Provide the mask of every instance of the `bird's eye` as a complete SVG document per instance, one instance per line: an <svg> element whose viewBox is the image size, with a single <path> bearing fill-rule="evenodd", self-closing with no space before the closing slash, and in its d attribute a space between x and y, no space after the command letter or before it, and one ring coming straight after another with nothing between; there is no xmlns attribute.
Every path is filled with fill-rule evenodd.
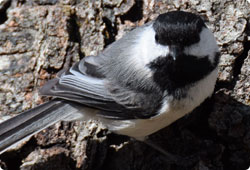
<svg viewBox="0 0 250 170"><path fill-rule="evenodd" d="M156 42L158 42L159 38L157 34L156 33L155 38Z"/></svg>

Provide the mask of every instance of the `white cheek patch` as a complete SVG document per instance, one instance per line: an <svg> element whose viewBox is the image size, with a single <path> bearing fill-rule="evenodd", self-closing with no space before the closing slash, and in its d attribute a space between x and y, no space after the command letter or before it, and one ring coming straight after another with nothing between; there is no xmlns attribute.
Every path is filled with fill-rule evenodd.
<svg viewBox="0 0 250 170"><path fill-rule="evenodd" d="M141 63L144 67L155 59L160 56L167 56L165 55L169 54L169 47L167 46L161 45L156 43L155 38L155 32L151 24L150 26L146 27L144 31L143 31L138 39L134 51L135 49L135 57L137 56Z"/></svg>
<svg viewBox="0 0 250 170"><path fill-rule="evenodd" d="M199 57L203 57L208 56L210 61L213 62L214 62L214 59L215 53L219 51L215 38L213 34L209 29L205 28L204 27L200 34L200 41L197 43L186 48L185 47L184 53L187 55L191 55Z"/></svg>
<svg viewBox="0 0 250 170"><path fill-rule="evenodd" d="M137 72L141 76L148 77L148 78L152 77L152 72L148 67L147 65L154 60L160 56L165 56L169 54L169 48L168 46L164 46L156 43L155 38L155 32L151 24L147 27L145 27L138 37L138 39L136 40L134 48L130 51L131 53L130 58L128 61L128 65L131 65L136 68Z"/></svg>

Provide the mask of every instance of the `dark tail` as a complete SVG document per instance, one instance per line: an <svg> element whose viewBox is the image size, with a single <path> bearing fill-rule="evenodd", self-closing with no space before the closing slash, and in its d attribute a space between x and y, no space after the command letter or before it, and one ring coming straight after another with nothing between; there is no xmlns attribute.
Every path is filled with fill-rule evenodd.
<svg viewBox="0 0 250 170"><path fill-rule="evenodd" d="M52 100L39 106L22 113L17 116L10 119L0 124L0 154L2 153L16 144L23 141L26 138L44 129L49 126L54 124L57 122L65 119L79 110L79 105L77 105L73 103L62 100L56 99Z"/></svg>

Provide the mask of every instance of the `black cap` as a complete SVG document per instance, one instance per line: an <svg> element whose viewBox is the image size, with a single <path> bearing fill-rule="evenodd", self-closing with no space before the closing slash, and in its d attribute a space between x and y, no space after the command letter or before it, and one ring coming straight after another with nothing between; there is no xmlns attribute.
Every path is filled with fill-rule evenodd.
<svg viewBox="0 0 250 170"><path fill-rule="evenodd" d="M206 27L201 17L195 14L189 12L179 11L171 11L173 12L169 12L159 15L155 21L153 25L153 27L156 33L155 38L156 42L163 45L172 45L185 46L189 46L196 43L200 41L199 33L201 32L202 28Z"/></svg>

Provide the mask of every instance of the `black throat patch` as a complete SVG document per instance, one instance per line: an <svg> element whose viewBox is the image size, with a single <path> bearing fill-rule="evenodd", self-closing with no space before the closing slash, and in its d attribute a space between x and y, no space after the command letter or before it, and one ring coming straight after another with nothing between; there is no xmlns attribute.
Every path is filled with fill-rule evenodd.
<svg viewBox="0 0 250 170"><path fill-rule="evenodd" d="M149 68L151 68L152 69L154 73L153 78L155 82L159 85L162 90L167 90L168 94L172 95L176 98L178 99L186 96L185 89L185 88L194 83L202 79L217 67L219 60L220 53L216 53L214 62L211 62L207 56L200 58L190 55L183 55L180 57L175 61L167 57L159 57L149 64Z"/></svg>

